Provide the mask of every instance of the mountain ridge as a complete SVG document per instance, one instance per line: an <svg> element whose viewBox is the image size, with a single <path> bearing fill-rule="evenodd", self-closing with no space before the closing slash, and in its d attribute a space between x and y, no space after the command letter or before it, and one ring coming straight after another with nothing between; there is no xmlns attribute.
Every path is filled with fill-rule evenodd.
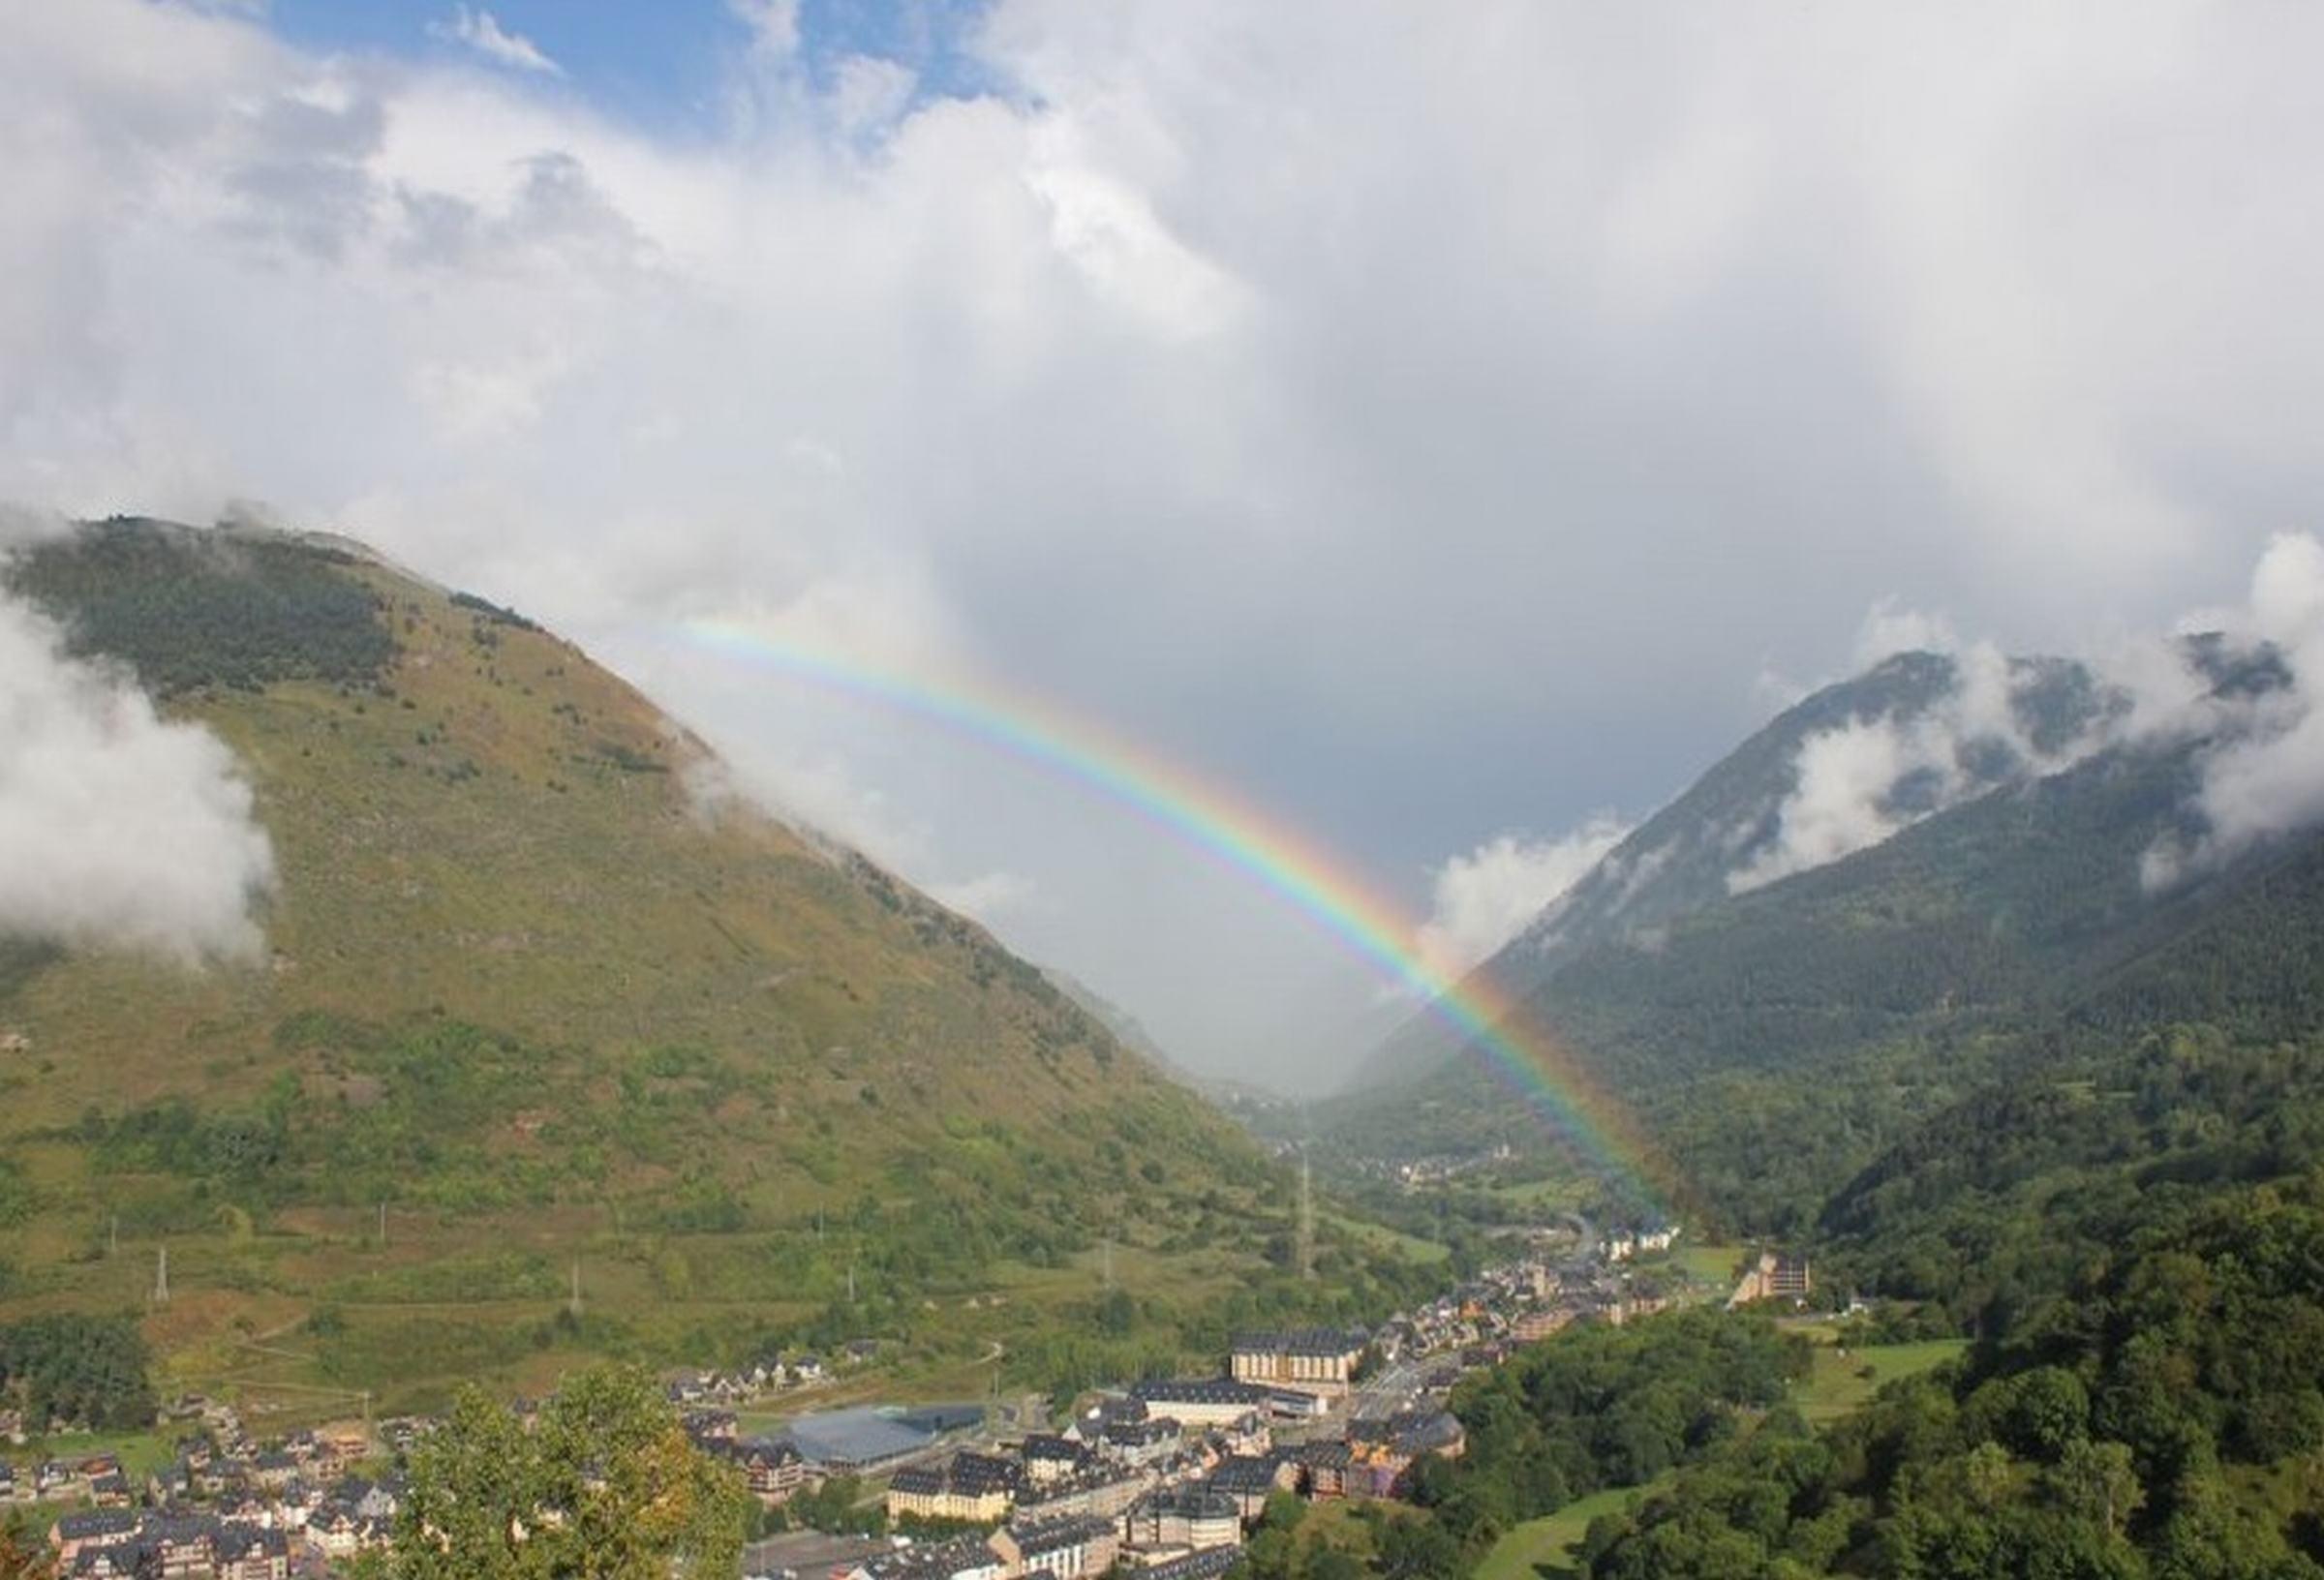
<svg viewBox="0 0 2324 1580"><path fill-rule="evenodd" d="M1771 812L1798 791L1797 763L1819 731L1852 731L1905 704L1904 728L1944 703L1948 670L1930 654L1888 661L1789 711L1710 770L1483 969L1680 1154L1697 1157L1703 1192L1761 1230L1812 1219L1819 1190L1834 1188L1902 1126L1957 1099L2040 1028L2076 1022L2132 1028L2213 1000L2280 1010L2290 1025L2309 999L2304 942L2272 958L2248 945L2269 873L2315 847L2313 832L2284 834L2158 891L2145 881L2144 853L2186 841L2213 734L2119 728L2133 704L2061 660L2011 664L2046 699L2019 723L2034 752L1963 767L1937 805L1900 816L1885 836L1766 885L1732 882L1756 857L1724 835L1746 826L1763 845ZM1471 1113L1480 1142L1511 1139L1483 1079L1434 1034L1407 1032L1387 1053L1407 1060L1395 1080L1345 1097L1333 1111L1351 1144L1380 1145L1390 1113L1419 1098L1452 1136ZM2280 660L2195 638L2181 650L2217 695L2284 685ZM1687 858L1662 866L1625 906L1623 889L1639 860L1673 847ZM2324 948L2324 925L2300 906L2282 924ZM1828 1097L1846 1116L1837 1126L1803 1119ZM1941 744L1958 751L1980 741L1957 729Z"/></svg>
<svg viewBox="0 0 2324 1580"><path fill-rule="evenodd" d="M1874 720L1916 721L1955 689L1960 676L1957 660L1930 651L1894 653L1859 675L1818 688L1753 733L1627 835L1609 853L1474 970L1505 984L1535 982L1585 946L1645 936L1671 921L1732 896L1731 879L1771 844L1774 815L1797 784L1798 754L1815 736ZM2102 709L2088 671L2065 660L2036 657L2006 659L2013 680L2012 710L2029 745L2055 749L2065 733L2086 726ZM1396 1030L1357 1069L1355 1087L1408 1080L1457 1050L1440 1020L1422 1014ZM1964 765L1971 781L1998 789L2020 768L2014 752L2002 743Z"/></svg>

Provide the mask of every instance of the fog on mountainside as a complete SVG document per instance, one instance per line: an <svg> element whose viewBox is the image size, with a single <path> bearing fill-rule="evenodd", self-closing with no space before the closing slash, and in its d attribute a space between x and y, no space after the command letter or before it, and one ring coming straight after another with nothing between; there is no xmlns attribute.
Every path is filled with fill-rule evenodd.
<svg viewBox="0 0 2324 1580"><path fill-rule="evenodd" d="M1791 706L1624 838L1522 927L1481 969L1522 993L1536 995L1576 955L1610 946L1651 954L1667 946L1672 923L1878 846L1918 824L1991 794L2023 789L2105 754L2184 756L2196 774L2180 802L2157 810L2137 847L2119 850L2110 887L2135 882L2158 899L2273 838L2300 831L2324 815L2324 756L2314 744L2324 713L2324 545L2293 534L2274 542L2255 570L2247 607L2211 613L2220 628L2124 644L2088 658L2005 656L1988 642L1897 653ZM1357 1067L1357 1084L1406 1080L1452 1055L1458 1038L1439 1018L1418 1015Z"/></svg>

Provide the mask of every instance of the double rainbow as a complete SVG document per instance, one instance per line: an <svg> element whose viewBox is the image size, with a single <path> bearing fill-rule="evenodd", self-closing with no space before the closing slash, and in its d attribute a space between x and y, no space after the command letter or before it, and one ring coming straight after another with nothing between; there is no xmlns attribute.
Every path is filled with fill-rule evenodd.
<svg viewBox="0 0 2324 1580"><path fill-rule="evenodd" d="M933 723L1121 805L1276 895L1334 935L1444 1021L1537 1111L1605 1172L1635 1187L1653 1202L1669 1200L1676 1178L1627 1112L1483 970L1454 977L1418 952L1415 922L1370 888L1359 872L1293 828L1196 775L1044 700L963 676L939 681L881 668L729 623L701 621L678 627L688 645L781 676Z"/></svg>

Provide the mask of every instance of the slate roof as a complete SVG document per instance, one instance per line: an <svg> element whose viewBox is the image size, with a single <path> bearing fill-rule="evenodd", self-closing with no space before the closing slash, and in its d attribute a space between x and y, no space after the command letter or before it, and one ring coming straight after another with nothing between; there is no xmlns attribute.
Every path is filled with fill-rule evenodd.
<svg viewBox="0 0 2324 1580"><path fill-rule="evenodd" d="M1065 1516L1059 1518L1011 1525L1011 1534L1027 1558L1095 1541L1117 1532L1114 1521L1096 1516Z"/></svg>
<svg viewBox="0 0 2324 1580"><path fill-rule="evenodd" d="M1138 1570L1139 1580L1213 1580L1235 1566L1244 1557L1241 1548L1233 1544L1207 1549Z"/></svg>
<svg viewBox="0 0 2324 1580"><path fill-rule="evenodd" d="M127 1509L98 1509L65 1514L56 1521L56 1530L62 1540L84 1541L127 1535L136 1530L139 1518L136 1511Z"/></svg>
<svg viewBox="0 0 2324 1580"><path fill-rule="evenodd" d="M1230 1457L1220 1462L1208 1479L1219 1491L1237 1495L1269 1492L1275 1489L1278 1461L1270 1458L1238 1455Z"/></svg>
<svg viewBox="0 0 2324 1580"><path fill-rule="evenodd" d="M806 1459L822 1464L860 1465L874 1464L927 1448L931 1436L867 1408L802 1416L790 1423L789 1436Z"/></svg>
<svg viewBox="0 0 2324 1580"><path fill-rule="evenodd" d="M1282 1331L1252 1331L1236 1334L1232 1341L1233 1351L1242 1353L1282 1353L1305 1357L1333 1358L1350 1355L1361 1351L1369 1341L1367 1335L1358 1331L1328 1328L1309 1328Z"/></svg>
<svg viewBox="0 0 2324 1580"><path fill-rule="evenodd" d="M1132 1384L1131 1395L1149 1406L1178 1404L1265 1406L1270 1390L1265 1386L1226 1378L1208 1379L1147 1379Z"/></svg>

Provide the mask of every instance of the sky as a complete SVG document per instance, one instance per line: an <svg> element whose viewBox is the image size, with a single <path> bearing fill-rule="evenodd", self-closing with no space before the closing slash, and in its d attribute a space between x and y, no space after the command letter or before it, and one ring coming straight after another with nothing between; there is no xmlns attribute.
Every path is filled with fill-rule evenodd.
<svg viewBox="0 0 2324 1580"><path fill-rule="evenodd" d="M1292 827L1410 915L1415 946L1448 966L1477 957L1788 698L1850 667L1868 618L1926 617L2014 651L2073 651L2242 595L2267 544L2324 517L2324 317L2311 309L2324 228L2324 102L2310 86L2324 12L2259 4L1866 6L1005 0L985 4L79 0L0 12L0 501L58 513L246 514L352 532L435 579L510 603L582 642L719 744L754 794L851 842L1123 1005L1196 1069L1322 1084L1409 1008L1324 927L1116 804L934 721L744 662L687 634L715 623L937 685L972 682L1098 727Z"/></svg>

